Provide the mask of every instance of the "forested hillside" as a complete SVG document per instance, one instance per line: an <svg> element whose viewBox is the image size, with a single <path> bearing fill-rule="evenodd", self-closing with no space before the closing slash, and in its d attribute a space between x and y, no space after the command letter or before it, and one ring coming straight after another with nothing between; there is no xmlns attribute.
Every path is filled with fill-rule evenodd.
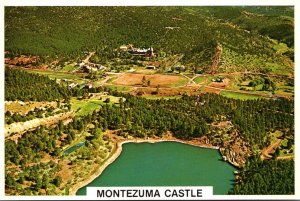
<svg viewBox="0 0 300 201"><path fill-rule="evenodd" d="M99 155L99 144L102 140L102 132L108 130L116 130L119 136L147 137L156 136L163 136L168 131L172 131L178 139L190 139L206 135L212 143L221 147L226 143L216 139L221 137L225 139L231 135L232 130L237 130L245 140L250 142L251 149L260 148L269 144L268 134L275 128L285 132L285 136L293 138L294 134L293 128L294 120L290 113L294 110L292 102L286 99L274 100L254 100L244 101L231 99L213 94L205 94L199 97L185 96L179 99L169 100L149 100L139 97L117 93L114 95L123 96L126 100L114 105L107 103L99 110L85 116L74 118L70 124L65 125L61 122L55 127L50 129L42 127L33 131L27 131L17 144L10 140L6 141L5 154L6 164L12 164L10 171L6 171L6 190L13 192L18 188L21 194L41 193L41 188L52 194L57 190L54 186L60 187L54 180L48 179L55 177L58 165L52 165L49 174L43 170L43 165L50 165L42 162L33 169L25 168L27 163L38 162L47 153L53 156L63 156L62 147L75 140L78 135L85 130L92 134L85 137L85 146L74 155L73 163L81 163L85 160L95 161L93 156ZM289 194L293 193L293 161L251 161L242 169L241 178L244 183L236 185L233 193L238 194ZM229 120L233 122L233 128L221 131L214 126L214 122L224 121ZM15 170L16 165L21 165L23 171ZM263 189L257 190L255 185L260 185ZM26 186L21 187L25 180ZM256 118L256 124L251 120ZM266 122L263 125L257 122Z"/></svg>
<svg viewBox="0 0 300 201"><path fill-rule="evenodd" d="M294 8L289 6L275 7L270 6L208 7L201 6L181 7L176 6L144 7L43 7L5 7L5 101L11 101L6 104L5 120L7 124L20 123L67 113L74 115L47 125L40 125L22 133L11 132L5 139L5 192L9 195L68 195L73 187L94 173L116 151L118 141L135 139L173 139L218 147L224 160L239 168L231 194L294 194L294 160L294 150ZM74 148L73 153L67 151Z"/></svg>
<svg viewBox="0 0 300 201"><path fill-rule="evenodd" d="M45 76L29 73L25 71L14 69L9 68L5 68L5 100L10 101L18 100L27 101L31 100L32 101L51 101L55 100L68 99L70 95L66 87L61 86L57 84L55 80L52 80Z"/></svg>
<svg viewBox="0 0 300 201"><path fill-rule="evenodd" d="M246 166L241 172L241 178L235 186L231 193L235 194L250 195L265 195L288 194L295 194L294 183L295 175L294 160L265 160L263 161L258 158L254 158L250 159Z"/></svg>
<svg viewBox="0 0 300 201"><path fill-rule="evenodd" d="M115 49L125 44L132 44L136 47L152 47L158 52L168 55L177 55L182 56L180 62L188 66L199 66L207 70L211 65L217 43L221 43L223 50L219 71L237 71L246 69L254 71L264 70L271 70L274 65L278 66L283 69L290 69L293 65L293 41L294 36L293 29L293 8L289 7L270 8L267 10L259 9L259 7L5 7L5 49L11 52L6 56L12 56L21 54L38 55L43 56L41 61L52 61L58 56L60 60L76 59L82 57L84 51L96 51L100 63L104 63L117 56Z"/></svg>

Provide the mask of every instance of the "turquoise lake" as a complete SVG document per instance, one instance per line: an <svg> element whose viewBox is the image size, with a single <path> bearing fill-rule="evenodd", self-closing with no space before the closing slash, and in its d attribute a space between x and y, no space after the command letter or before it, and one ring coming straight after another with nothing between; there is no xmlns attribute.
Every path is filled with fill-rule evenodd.
<svg viewBox="0 0 300 201"><path fill-rule="evenodd" d="M83 187L77 191L77 195L86 195L86 187L109 186L213 186L213 193L219 195L226 194L233 187L234 181L234 172L235 168L228 163L223 161L221 156L218 150L205 148L201 148L185 144L174 142L161 142L157 143L129 143L123 144L123 149L121 155L101 173L102 174L85 187Z"/></svg>

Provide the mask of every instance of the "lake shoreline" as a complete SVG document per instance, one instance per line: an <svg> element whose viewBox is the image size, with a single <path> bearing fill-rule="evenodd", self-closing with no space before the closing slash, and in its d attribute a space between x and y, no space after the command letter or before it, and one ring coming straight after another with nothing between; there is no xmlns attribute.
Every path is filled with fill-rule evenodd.
<svg viewBox="0 0 300 201"><path fill-rule="evenodd" d="M107 160L100 166L94 174L92 174L85 180L76 184L69 189L69 195L74 196L76 196L76 192L81 188L87 185L93 181L95 179L100 176L105 169L119 157L122 152L123 147L122 146L123 144L130 143L149 143L170 142L176 142L180 143L194 146L202 148L207 148L212 149L219 150L219 147L205 144L198 144L191 142L178 139L128 139L129 140L125 139L126 140L117 141L114 153L111 153L111 157L110 155Z"/></svg>

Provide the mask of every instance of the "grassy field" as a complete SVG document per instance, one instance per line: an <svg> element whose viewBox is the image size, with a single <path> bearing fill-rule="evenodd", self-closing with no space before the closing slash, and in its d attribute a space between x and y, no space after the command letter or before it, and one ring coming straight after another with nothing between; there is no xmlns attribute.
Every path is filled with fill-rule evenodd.
<svg viewBox="0 0 300 201"><path fill-rule="evenodd" d="M265 65L268 65L266 66L272 70L272 73L282 75L289 75L293 73L293 68L288 68L285 66L277 64L272 63L268 63Z"/></svg>
<svg viewBox="0 0 300 201"><path fill-rule="evenodd" d="M282 54L288 51L289 49L289 47L284 43L279 43L275 45L274 44L273 48L278 54Z"/></svg>
<svg viewBox="0 0 300 201"><path fill-rule="evenodd" d="M282 141L279 149L280 149L279 153L279 157L294 156L294 145L292 145L290 149L287 148L288 140L287 138L284 138L283 141ZM275 130L277 131L270 133L270 144L272 144L276 143L277 140L283 135L282 131Z"/></svg>
<svg viewBox="0 0 300 201"><path fill-rule="evenodd" d="M187 84L189 80L186 78L182 77L180 80L166 86L171 87L178 87L183 86Z"/></svg>
<svg viewBox="0 0 300 201"><path fill-rule="evenodd" d="M64 65L63 71L68 71L69 72L74 70L78 68L72 65L66 65L65 67Z"/></svg>
<svg viewBox="0 0 300 201"><path fill-rule="evenodd" d="M89 113L91 113L95 110L99 110L100 109L103 102L102 100L90 99L92 100L83 99L85 100L79 100L76 98L71 98L71 108L73 111L77 111L78 109L77 115L85 115Z"/></svg>
<svg viewBox="0 0 300 201"><path fill-rule="evenodd" d="M193 80L193 81L198 84L204 81L206 78L205 76L199 76L197 77Z"/></svg>
<svg viewBox="0 0 300 201"><path fill-rule="evenodd" d="M45 75L52 79L66 79L74 81L77 81L79 83L83 83L85 79L84 76L86 75L82 74L68 73L59 71L55 71L45 70L44 71L28 69L27 71L33 73L42 74L40 75Z"/></svg>
<svg viewBox="0 0 300 201"><path fill-rule="evenodd" d="M246 94L236 92L232 92L222 91L220 94L226 97L231 98L245 100L251 100L261 98L261 97L256 95Z"/></svg>
<svg viewBox="0 0 300 201"><path fill-rule="evenodd" d="M119 77L116 75L110 75L110 78L108 79L106 83L111 83Z"/></svg>
<svg viewBox="0 0 300 201"><path fill-rule="evenodd" d="M107 95L100 95L102 96L98 96L88 99L84 99L80 100L76 98L71 98L71 108L73 111L77 111L76 115L83 116L81 115L86 115L93 112L95 110L99 110L103 104L107 104L104 102L108 97L110 100L109 104L114 104L119 102L120 97L118 97Z"/></svg>
<svg viewBox="0 0 300 201"><path fill-rule="evenodd" d="M55 102L32 102L34 101L26 102L19 102L15 101L15 102L6 103L5 106L5 112L8 111L12 112L13 113L25 114L32 110L35 110L33 109L43 107L50 106L51 106L55 108L57 107L57 103Z"/></svg>

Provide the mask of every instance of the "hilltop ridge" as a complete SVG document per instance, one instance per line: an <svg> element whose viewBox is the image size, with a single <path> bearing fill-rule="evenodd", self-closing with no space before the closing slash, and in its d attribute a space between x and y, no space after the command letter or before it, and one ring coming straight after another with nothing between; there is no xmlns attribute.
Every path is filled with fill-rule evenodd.
<svg viewBox="0 0 300 201"><path fill-rule="evenodd" d="M136 47L154 47L160 57L169 58L174 55L178 56L179 62L189 67L196 66L208 72L212 63L216 46L219 42L223 48L223 52L218 69L219 72L228 72L249 70L254 71L272 71L275 65L277 69L291 73L293 69L294 28L293 7L270 7L264 10L259 7L5 7L5 48L8 52L5 57L12 57L23 54L41 56L41 62L48 63L58 60L62 62L84 58L84 52L96 51L95 56L98 62L104 64L119 56L114 50L124 44L132 44Z"/></svg>

